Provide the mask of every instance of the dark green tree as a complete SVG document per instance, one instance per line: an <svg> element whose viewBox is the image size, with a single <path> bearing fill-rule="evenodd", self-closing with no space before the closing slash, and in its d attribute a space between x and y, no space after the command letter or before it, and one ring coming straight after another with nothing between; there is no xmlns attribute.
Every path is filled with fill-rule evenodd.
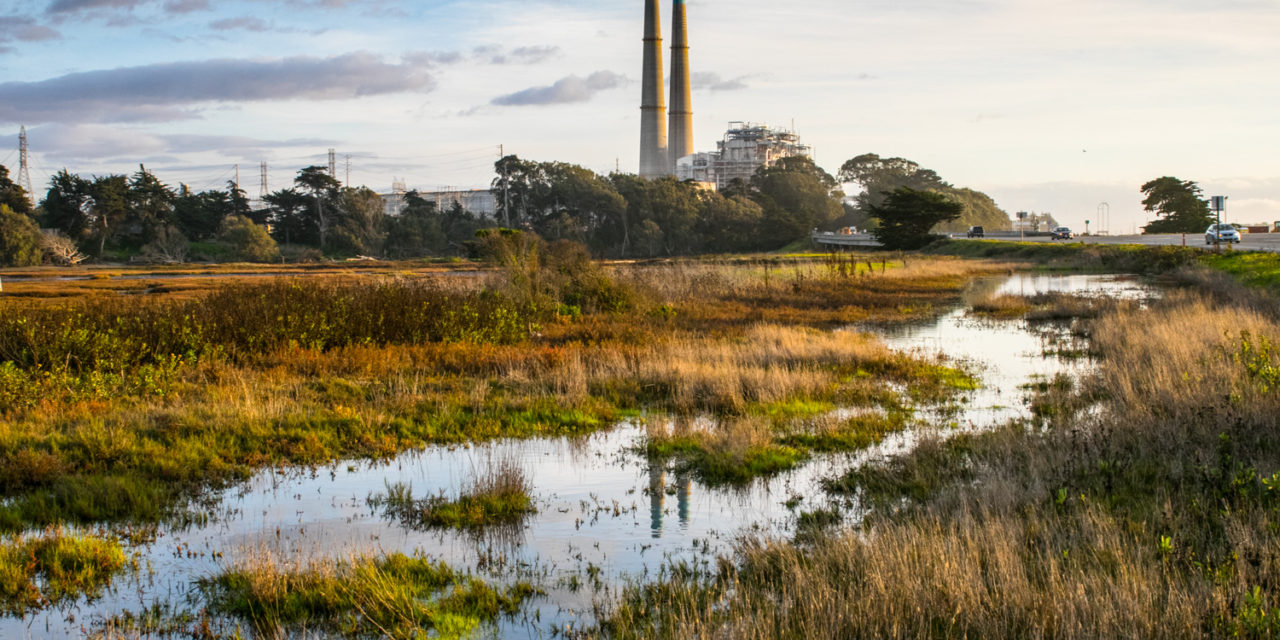
<svg viewBox="0 0 1280 640"><path fill-rule="evenodd" d="M751 182L754 198L764 211L760 232L771 241L767 248L778 248L803 237L816 228L824 227L838 220L844 213L842 205L843 193L835 179L806 157L794 156L781 159L771 166L762 167L753 175Z"/></svg>
<svg viewBox="0 0 1280 640"><path fill-rule="evenodd" d="M900 157L884 158L874 153L867 153L855 157L845 162L841 167L838 176L842 183L855 183L863 190L855 199L857 208L868 213L871 207L882 203L886 195L899 187L909 187L916 190L947 190L952 186L942 180L936 172L922 167L917 163Z"/></svg>
<svg viewBox="0 0 1280 640"><path fill-rule="evenodd" d="M41 232L32 218L25 214L14 211L8 204L0 203L0 266L22 267L40 265L43 258L43 252L41 248Z"/></svg>
<svg viewBox="0 0 1280 640"><path fill-rule="evenodd" d="M759 232L764 213L760 205L743 195L724 196L719 193L707 193L702 196L695 235L702 240L701 251L722 252L750 251L759 249L768 245L767 239Z"/></svg>
<svg viewBox="0 0 1280 640"><path fill-rule="evenodd" d="M956 220L941 224L935 231L950 232L964 231L973 226L983 226L986 230L1007 229L1011 228L1011 220L1008 214L997 205L991 197L982 192L967 188L953 188L941 192L963 205L963 211L960 217Z"/></svg>
<svg viewBox="0 0 1280 640"><path fill-rule="evenodd" d="M491 184L491 189L497 202L496 217L500 224L516 227L531 223L533 219L541 218L544 210L551 201L551 182L545 171L547 164L523 160L514 155L507 155L495 163L496 176Z"/></svg>
<svg viewBox="0 0 1280 640"><path fill-rule="evenodd" d="M193 241L203 241L215 238L221 229L221 223L231 209L225 192L213 191L193 193L186 184L181 184L173 202L173 223L183 235Z"/></svg>
<svg viewBox="0 0 1280 640"><path fill-rule="evenodd" d="M91 212L91 182L64 169L51 178L49 188L40 208L43 212L43 226L62 231L84 250L94 227Z"/></svg>
<svg viewBox="0 0 1280 640"><path fill-rule="evenodd" d="M174 220L173 203L176 195L144 166L139 165L139 170L130 178L125 199L125 216L116 234L117 244L135 249L150 243L158 237L161 229L171 224Z"/></svg>
<svg viewBox="0 0 1280 640"><path fill-rule="evenodd" d="M382 254L385 235L384 218L385 206L383 200L377 193L366 187L344 188L339 191L333 203L333 231L330 244L332 249L342 253L370 256Z"/></svg>
<svg viewBox="0 0 1280 640"><path fill-rule="evenodd" d="M1207 200L1203 199L1201 189L1194 181L1184 181L1174 177L1165 176L1148 182L1141 186L1141 192L1146 196L1142 202L1146 211L1157 213L1159 218L1143 227L1143 232L1148 234L1159 233L1200 233L1215 221Z"/></svg>
<svg viewBox="0 0 1280 640"><path fill-rule="evenodd" d="M342 184L329 174L326 167L312 165L300 170L298 175L295 179L295 186L311 195L313 207L312 212L315 228L318 235L319 247L322 251L326 250L328 234L336 221L331 204L337 195Z"/></svg>
<svg viewBox="0 0 1280 640"><path fill-rule="evenodd" d="M609 246L603 248L607 254L622 256L638 255L648 257L660 255L678 255L692 253L699 250L701 241L695 228L699 217L700 201L699 188L689 183L683 183L672 177L649 180L628 174L615 174L609 178L613 188L622 199L623 206L619 221L623 234L613 233Z"/></svg>
<svg viewBox="0 0 1280 640"><path fill-rule="evenodd" d="M456 199L450 206L439 214L440 221L439 225L444 237L444 244L437 253L451 255L466 255L468 244L474 241L475 235L478 230L486 226L484 222L472 212L465 209Z"/></svg>
<svg viewBox="0 0 1280 640"><path fill-rule="evenodd" d="M91 239L97 245L95 255L101 259L109 242L119 235L129 215L129 199L130 191L128 177L121 175L109 175L95 178L89 186L89 226Z"/></svg>
<svg viewBox="0 0 1280 640"><path fill-rule="evenodd" d="M909 187L899 187L885 195L881 204L871 206L870 211L880 224L873 232L877 240L887 249L902 250L918 249L938 238L930 232L935 226L959 218L963 211L963 206L943 193L913 189Z"/></svg>
<svg viewBox="0 0 1280 640"><path fill-rule="evenodd" d="M314 216L308 214L312 206L312 199L294 189L285 189L268 194L264 199L268 206L269 218L275 239L285 245L299 244L319 246L319 233Z"/></svg>
<svg viewBox="0 0 1280 640"><path fill-rule="evenodd" d="M386 254L391 257L399 259L432 255L442 252L447 243L441 225L441 220L436 203L425 199L415 190L405 193L405 203L398 216L391 217L387 219Z"/></svg>
<svg viewBox="0 0 1280 640"><path fill-rule="evenodd" d="M0 205L6 205L16 213L29 216L34 216L34 211L25 189L10 179L8 169L0 164Z"/></svg>
<svg viewBox="0 0 1280 640"><path fill-rule="evenodd" d="M899 187L907 187L922 191L935 191L946 195L960 203L965 208L960 218L939 226L938 231L959 231L971 226L983 226L989 229L1009 229L1012 225L1010 217L986 194L972 189L955 187L941 179L936 172L904 158L883 158L873 153L866 153L846 161L839 172L840 182L856 184L861 190L840 220L839 226L855 226L863 229L875 225L874 219L871 215L871 207L881 204L886 194Z"/></svg>

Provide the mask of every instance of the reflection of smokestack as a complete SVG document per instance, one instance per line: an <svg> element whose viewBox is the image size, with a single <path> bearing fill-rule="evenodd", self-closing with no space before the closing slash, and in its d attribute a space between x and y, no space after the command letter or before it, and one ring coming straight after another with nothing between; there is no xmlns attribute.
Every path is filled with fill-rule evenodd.
<svg viewBox="0 0 1280 640"><path fill-rule="evenodd" d="M645 11L644 54L642 92L642 105L640 175L645 178L654 179L668 174L667 131L666 127L660 18L658 0L646 0Z"/></svg>
<svg viewBox="0 0 1280 640"><path fill-rule="evenodd" d="M649 490L651 503L651 537L660 538L662 533L664 514L665 488L665 474L664 467L655 464L649 468L650 482Z"/></svg>
<svg viewBox="0 0 1280 640"><path fill-rule="evenodd" d="M671 102L669 136L669 172L674 173L677 160L694 153L693 138L691 87L688 54L688 39L685 0L674 0L673 7L671 78Z"/></svg>

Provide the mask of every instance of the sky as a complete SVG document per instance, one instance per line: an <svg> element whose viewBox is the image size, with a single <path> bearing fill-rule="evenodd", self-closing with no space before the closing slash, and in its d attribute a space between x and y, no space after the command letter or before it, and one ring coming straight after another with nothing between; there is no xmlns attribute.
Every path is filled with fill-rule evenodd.
<svg viewBox="0 0 1280 640"><path fill-rule="evenodd" d="M260 162L268 162L268 189L284 189L303 166L327 163L327 149L336 149L340 178L385 193L396 178L422 190L487 187L500 151L534 160L572 162L602 173L638 170L643 11L642 0L0 0L0 139L0 162L16 174L19 126L29 131L32 182L42 192L51 174L63 168L85 176L135 172L141 163L172 187L220 188L236 176L252 198L260 190ZM1228 221L1280 221L1280 0L688 0L696 149L712 151L731 120L795 128L822 167L834 175L845 160L864 153L904 157L935 171L950 183L987 192L1005 210L1048 212L1076 230L1099 230L1101 203L1108 203L1110 233L1129 233L1152 218L1141 206L1140 184L1165 175L1196 181L1209 195L1228 195ZM670 34L670 3L663 1L664 37Z"/></svg>

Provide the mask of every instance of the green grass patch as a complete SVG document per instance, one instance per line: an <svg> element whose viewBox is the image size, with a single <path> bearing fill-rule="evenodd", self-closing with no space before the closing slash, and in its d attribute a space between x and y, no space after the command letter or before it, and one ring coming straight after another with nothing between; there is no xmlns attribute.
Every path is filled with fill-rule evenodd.
<svg viewBox="0 0 1280 640"><path fill-rule="evenodd" d="M72 601L82 596L93 598L101 594L115 576L130 564L119 540L112 536L67 533L59 529L50 529L41 534L0 540L0 612L21 616L29 612Z"/></svg>
<svg viewBox="0 0 1280 640"><path fill-rule="evenodd" d="M795 468L809 459L809 453L805 449L779 444L769 443L746 446L726 445L725 441L713 442L704 438L688 436L656 440L650 439L646 446L646 453L653 460L674 460L681 471L689 472L702 482L711 486L740 485L760 477L766 477Z"/></svg>
<svg viewBox="0 0 1280 640"><path fill-rule="evenodd" d="M526 517L537 512L531 496L532 485L522 468L512 460L502 460L491 464L469 479L456 498L448 498L442 495L419 499L413 497L412 486L404 483L388 484L385 494L370 497L368 501L371 506L382 508L384 512L410 527L477 530L492 526L516 526Z"/></svg>
<svg viewBox="0 0 1280 640"><path fill-rule="evenodd" d="M362 558L301 568L282 568L271 563L230 570L203 582L202 589L212 611L246 620L264 637L321 630L346 637L435 638L465 638L504 615L514 615L535 590L525 582L502 590L455 571L445 564L397 553L378 559Z"/></svg>
<svg viewBox="0 0 1280 640"><path fill-rule="evenodd" d="M1268 252L1254 252L1235 251L1219 254L1208 254L1203 257L1203 262L1209 266L1232 275L1247 285L1275 290L1280 290L1280 254Z"/></svg>

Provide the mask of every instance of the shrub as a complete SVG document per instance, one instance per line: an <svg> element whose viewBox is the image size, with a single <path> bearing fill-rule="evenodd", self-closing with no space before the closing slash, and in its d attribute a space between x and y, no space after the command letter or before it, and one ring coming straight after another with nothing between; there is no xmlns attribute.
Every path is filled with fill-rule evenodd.
<svg viewBox="0 0 1280 640"><path fill-rule="evenodd" d="M275 240L271 238L264 226L256 225L248 218L244 216L230 216L223 222L223 230L220 236L221 240L231 246L238 259L251 262L271 262L279 259L279 250Z"/></svg>
<svg viewBox="0 0 1280 640"><path fill-rule="evenodd" d="M39 229L33 220L27 216L14 211L7 205L0 205L0 266L14 266L18 267L39 265L42 261L41 236Z"/></svg>

